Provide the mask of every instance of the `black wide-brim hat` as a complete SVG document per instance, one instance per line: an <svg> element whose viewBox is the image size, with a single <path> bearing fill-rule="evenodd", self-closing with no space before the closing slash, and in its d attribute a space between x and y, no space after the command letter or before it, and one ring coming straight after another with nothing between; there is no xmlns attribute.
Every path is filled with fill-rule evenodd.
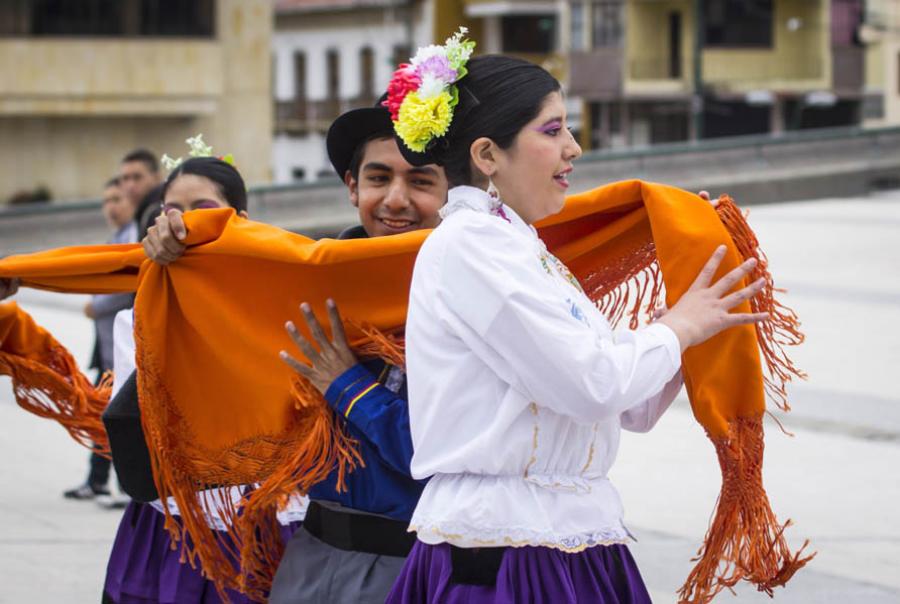
<svg viewBox="0 0 900 604"><path fill-rule="evenodd" d="M381 137L394 137L405 160L413 166L421 166L434 163L438 163L434 156L434 148L447 148L447 136L432 142L432 149L424 153L412 151L396 135L389 110L381 104L388 98L386 93L379 98L374 107L367 107L351 110L339 116L331 125L326 136L326 146L329 159L339 178L343 180L349 168L354 154L359 146L368 140Z"/></svg>
<svg viewBox="0 0 900 604"><path fill-rule="evenodd" d="M340 115L332 124L326 136L326 145L329 158L339 178L343 179L350 166L352 158L358 147L366 141L382 135L386 137L394 136L394 129L389 110L380 104L388 97L385 93L377 102L375 106L355 109Z"/></svg>

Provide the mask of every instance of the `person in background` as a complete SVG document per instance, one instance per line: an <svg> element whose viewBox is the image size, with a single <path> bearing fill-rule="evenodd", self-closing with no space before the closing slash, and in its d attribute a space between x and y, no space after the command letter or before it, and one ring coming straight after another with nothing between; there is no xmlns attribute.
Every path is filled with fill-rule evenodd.
<svg viewBox="0 0 900 604"><path fill-rule="evenodd" d="M84 314L95 322L96 341L91 368L98 369L98 383L106 372L111 371L113 367L113 324L116 313L133 305L133 294L104 294L94 295L84 309ZM134 206L124 194L119 183L119 177L111 178L105 185L102 200L102 209L103 215L113 234L107 243L135 243L137 239L137 226L134 221ZM97 498L98 502L109 507L123 507L128 500L111 496L108 486L111 462L93 451L90 456L88 479L82 484L63 493L65 498L81 500Z"/></svg>
<svg viewBox="0 0 900 604"><path fill-rule="evenodd" d="M145 149L136 149L125 155L120 164L119 175L119 183L123 193L134 209L134 217L137 227L137 240L142 240L160 212L162 183L158 160L155 154Z"/></svg>

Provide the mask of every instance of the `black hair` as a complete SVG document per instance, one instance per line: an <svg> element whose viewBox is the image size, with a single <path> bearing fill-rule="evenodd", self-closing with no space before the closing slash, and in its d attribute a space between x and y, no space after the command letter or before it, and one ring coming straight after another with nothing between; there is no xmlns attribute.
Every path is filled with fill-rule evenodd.
<svg viewBox="0 0 900 604"><path fill-rule="evenodd" d="M160 199L164 200L167 190L177 177L185 174L199 176L209 179L215 184L227 203L238 212L246 211L248 206L247 193L244 181L237 169L227 162L214 157L194 157L184 161L170 173L163 186Z"/></svg>
<svg viewBox="0 0 900 604"><path fill-rule="evenodd" d="M132 151L125 155L120 163L139 162L145 163L145 165L151 173L157 173L159 170L159 165L156 155L147 149L140 148Z"/></svg>
<svg viewBox="0 0 900 604"><path fill-rule="evenodd" d="M366 149L369 143L378 140L392 139L394 135L393 131L389 129L372 135L366 138L358 144L354 151L350 161L348 169L353 179L359 181L359 175Z"/></svg>
<svg viewBox="0 0 900 604"><path fill-rule="evenodd" d="M120 180L118 176L114 176L106 181L104 185L104 188L115 187L119 186L120 182Z"/></svg>
<svg viewBox="0 0 900 604"><path fill-rule="evenodd" d="M522 59L499 55L483 55L471 59L466 66L469 73L458 83L459 101L454 110L453 121L446 135L434 141L426 152L421 154L410 153L402 141L397 142L409 162L418 165L436 163L444 167L450 187L472 183L470 148L472 143L480 137L490 138L502 149L510 148L521 129L539 114L548 95L561 90L561 84L542 67Z"/></svg>

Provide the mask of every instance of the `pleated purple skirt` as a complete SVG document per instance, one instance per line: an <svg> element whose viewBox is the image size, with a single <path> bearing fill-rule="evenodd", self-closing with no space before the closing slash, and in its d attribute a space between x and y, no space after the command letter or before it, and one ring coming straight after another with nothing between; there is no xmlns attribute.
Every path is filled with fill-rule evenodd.
<svg viewBox="0 0 900 604"><path fill-rule="evenodd" d="M549 604L580 603L603 604L649 604L651 599L629 550L625 545L594 546L579 553L566 553L547 547L526 547L508 548L503 554L495 586L488 586L459 584L451 581L451 549L448 544L428 545L417 541L387 600L387 604L422 604L429 603L456 604L515 603Z"/></svg>
<svg viewBox="0 0 900 604"><path fill-rule="evenodd" d="M201 571L181 562L179 549L172 549L170 537L164 526L165 516L150 505L131 502L125 510L111 551L104 588L104 602L119 604L218 604L222 602L212 582L203 577ZM248 604L254 601L239 592L228 590L229 601L233 604ZM283 527L283 537L286 543L299 524Z"/></svg>

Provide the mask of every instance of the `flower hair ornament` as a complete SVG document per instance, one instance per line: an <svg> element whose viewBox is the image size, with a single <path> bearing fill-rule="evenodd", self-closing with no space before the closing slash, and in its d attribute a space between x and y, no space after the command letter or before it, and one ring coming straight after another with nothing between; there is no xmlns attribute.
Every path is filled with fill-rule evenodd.
<svg viewBox="0 0 900 604"><path fill-rule="evenodd" d="M395 72L388 86L388 98L383 104L390 112L396 134L409 149L418 153L426 152L432 142L446 134L452 122L454 111L459 99L459 91L456 83L467 74L466 65L474 50L476 43L464 37L468 30L461 26L459 31L445 41L443 46L432 45L418 49L410 64L401 64Z"/></svg>
<svg viewBox="0 0 900 604"><path fill-rule="evenodd" d="M190 149L188 153L188 158L205 157L214 157L234 166L234 158L232 154L228 154L223 156L214 156L212 147L208 145L204 142L202 133L185 140ZM169 172L176 169L183 161L182 157L174 159L164 153L159 163Z"/></svg>

